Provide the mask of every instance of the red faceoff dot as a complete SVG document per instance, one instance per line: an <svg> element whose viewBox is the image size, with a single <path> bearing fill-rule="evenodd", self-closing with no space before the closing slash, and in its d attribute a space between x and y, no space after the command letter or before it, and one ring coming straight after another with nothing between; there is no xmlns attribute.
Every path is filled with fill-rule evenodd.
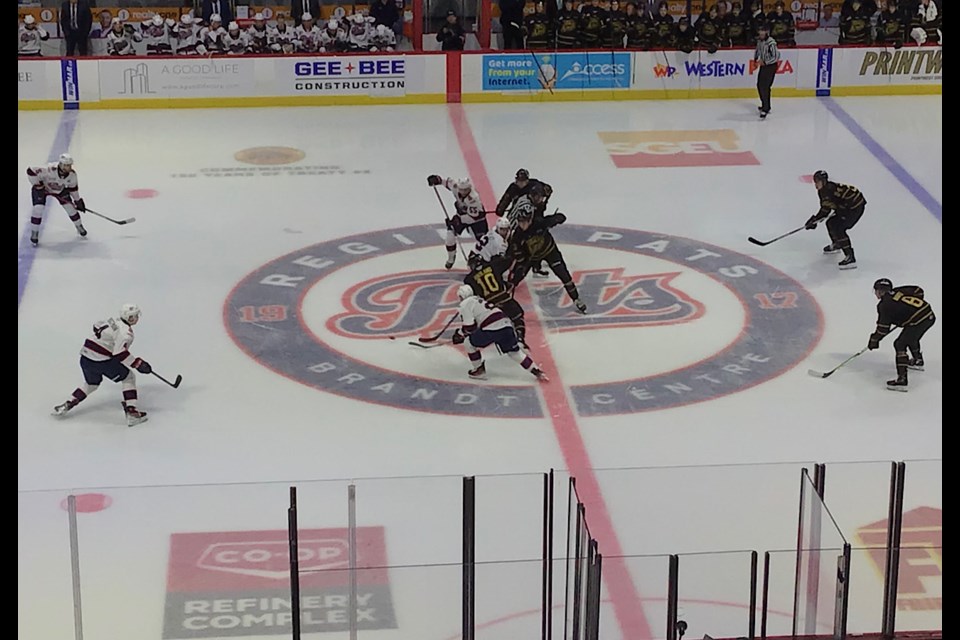
<svg viewBox="0 0 960 640"><path fill-rule="evenodd" d="M101 511L109 507L112 503L112 498L107 495L99 493L88 493L86 494L79 494L75 496L76 502L76 509L78 513L89 513ZM68 501L66 498L60 502L61 509L68 510Z"/></svg>
<svg viewBox="0 0 960 640"><path fill-rule="evenodd" d="M142 199L151 198L155 197L158 193L156 190L143 188L144 189L131 189L126 192L126 197L134 199Z"/></svg>

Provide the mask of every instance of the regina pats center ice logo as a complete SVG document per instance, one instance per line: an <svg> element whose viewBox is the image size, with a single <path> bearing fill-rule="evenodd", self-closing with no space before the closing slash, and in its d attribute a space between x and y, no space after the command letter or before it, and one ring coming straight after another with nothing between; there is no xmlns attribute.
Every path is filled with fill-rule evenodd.
<svg viewBox="0 0 960 640"><path fill-rule="evenodd" d="M517 300L527 311L528 324L538 322L545 343L529 345L535 360L539 350L550 349L559 370L551 383L565 385L580 416L641 412L705 401L752 387L795 366L813 349L821 334L821 314L813 297L792 278L753 258L694 240L637 230L565 225L553 229L590 314L578 314L557 279L528 279L517 291ZM549 415L535 381L508 359L487 353L488 382L467 378L468 362L461 347L446 343L441 349L421 350L406 344L417 336L436 334L457 312L457 290L465 273L425 268L443 257L442 227L420 226L372 232L316 244L272 261L249 274L230 293L224 306L224 321L233 340L246 353L276 373L316 389L361 401L411 410L483 417L537 418Z"/></svg>

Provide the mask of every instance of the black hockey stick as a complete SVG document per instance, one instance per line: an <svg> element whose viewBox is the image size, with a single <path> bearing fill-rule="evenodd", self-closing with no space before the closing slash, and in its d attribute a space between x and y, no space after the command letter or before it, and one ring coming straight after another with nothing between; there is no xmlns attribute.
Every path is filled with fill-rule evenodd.
<svg viewBox="0 0 960 640"><path fill-rule="evenodd" d="M437 334L433 336L423 336L419 337L417 342L409 342L410 345L417 346L423 348L430 348L434 346L438 346L437 342L451 325L457 318L460 314L454 314Z"/></svg>
<svg viewBox="0 0 960 640"><path fill-rule="evenodd" d="M433 188L444 214L447 225L449 229L453 229L453 224L449 216L445 205L440 195L436 185L434 185ZM465 261L469 260L462 246L458 240L456 240L456 243L459 248L462 255Z"/></svg>
<svg viewBox="0 0 960 640"><path fill-rule="evenodd" d="M535 63L538 69L539 76L541 83L541 85L548 89L549 92L552 96L554 93L551 80L547 79L544 73L540 62L535 53L531 50L527 52L529 52Z"/></svg>
<svg viewBox="0 0 960 640"><path fill-rule="evenodd" d="M770 240L766 241L760 241L753 237L748 237L748 241L756 245L761 246L766 246L786 237L787 237L805 229L805 225L798 228L776 237Z"/></svg>
<svg viewBox="0 0 960 640"><path fill-rule="evenodd" d="M841 368L853 360L867 351L869 347L865 347L858 352L853 354L838 365L832 369L826 372L820 372L812 369L808 370L808 374L817 378L827 378Z"/></svg>
<svg viewBox="0 0 960 640"><path fill-rule="evenodd" d="M135 220L137 219L133 217L121 220L115 219L100 213L96 211L86 207L85 213L90 213L118 225L123 225L137 221Z"/></svg>
<svg viewBox="0 0 960 640"><path fill-rule="evenodd" d="M155 376L168 385L175 389L179 387L182 381L182 375L178 374L173 382L171 382L155 371L151 371L151 374Z"/></svg>

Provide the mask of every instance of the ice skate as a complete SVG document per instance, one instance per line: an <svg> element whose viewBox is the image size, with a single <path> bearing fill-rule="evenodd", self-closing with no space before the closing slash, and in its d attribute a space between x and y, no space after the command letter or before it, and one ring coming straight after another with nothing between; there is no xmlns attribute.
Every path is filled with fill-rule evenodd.
<svg viewBox="0 0 960 640"><path fill-rule="evenodd" d="M853 255L849 255L842 260L838 264L838 268L842 270L857 269L856 259Z"/></svg>
<svg viewBox="0 0 960 640"><path fill-rule="evenodd" d="M39 233L36 231L31 231L30 240L31 244L35 247L39 246L38 245L39 237Z"/></svg>
<svg viewBox="0 0 960 640"><path fill-rule="evenodd" d="M467 372L471 378L476 379L486 379L486 375L485 364L481 363L478 367Z"/></svg>
<svg viewBox="0 0 960 640"><path fill-rule="evenodd" d="M546 374L538 367L534 366L535 367L531 367L530 372L536 377L538 381L543 382L548 382L549 380Z"/></svg>
<svg viewBox="0 0 960 640"><path fill-rule="evenodd" d="M924 361L922 356L917 356L919 357L909 359L907 364L907 368L917 371L924 371Z"/></svg>
<svg viewBox="0 0 960 640"><path fill-rule="evenodd" d="M59 417L66 415L70 410L79 403L74 399L70 399L65 402L61 404L56 406L53 410L52 415Z"/></svg>
<svg viewBox="0 0 960 640"><path fill-rule="evenodd" d="M81 237L85 237L87 236L87 232L83 225L79 223L76 227L78 233Z"/></svg>
<svg viewBox="0 0 960 640"><path fill-rule="evenodd" d="M129 406L125 406L124 409L126 415L128 427L132 427L147 421L147 416L146 412L140 411L137 408Z"/></svg>
<svg viewBox="0 0 960 640"><path fill-rule="evenodd" d="M886 381L886 386L888 390L907 392L908 390L908 381L906 376L899 376L897 379Z"/></svg>
<svg viewBox="0 0 960 640"><path fill-rule="evenodd" d="M831 254L839 252L841 249L834 244L832 243L823 247L823 254Z"/></svg>
<svg viewBox="0 0 960 640"><path fill-rule="evenodd" d="M582 300L578 299L575 302L576 309L582 314L587 314L587 308L585 304Z"/></svg>

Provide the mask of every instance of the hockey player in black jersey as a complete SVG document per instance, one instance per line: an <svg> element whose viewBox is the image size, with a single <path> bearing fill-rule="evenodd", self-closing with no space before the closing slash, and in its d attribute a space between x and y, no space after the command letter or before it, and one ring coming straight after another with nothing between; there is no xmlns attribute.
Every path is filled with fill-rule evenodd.
<svg viewBox="0 0 960 640"><path fill-rule="evenodd" d="M908 382L907 369L923 370L924 364L920 341L923 336L935 322L936 318L930 305L925 299L923 290L920 286L909 285L894 287L888 278L880 278L874 284L874 292L879 301L877 305L878 316L876 330L869 336L868 349L873 350L879 348L880 341L895 327L901 327L901 332L894 342L897 378L886 383L889 390L907 391Z"/></svg>
<svg viewBox="0 0 960 640"><path fill-rule="evenodd" d="M506 256L495 256L488 262L483 261L478 255L474 254L469 259L470 272L464 278L464 283L470 286L475 294L498 307L513 323L517 336L518 342L526 349L525 337L526 329L523 309L513 296L515 287L509 280L507 276L514 261Z"/></svg>
<svg viewBox="0 0 960 640"><path fill-rule="evenodd" d="M528 170L521 168L516 171L515 180L507 188L498 203L495 211L496 215L500 217L510 214L512 208L520 197L529 194L532 189L539 185L543 192L543 201L542 205L545 209L546 203L553 192L552 187L548 184L536 179L530 178Z"/></svg>
<svg viewBox="0 0 960 640"><path fill-rule="evenodd" d="M820 201L820 210L808 219L804 227L809 230L815 229L819 221L826 219L826 226L831 242L822 249L827 254L842 251L846 257L838 263L839 269L851 269L856 268L855 254L847 231L857 224L864 212L866 201L862 193L855 186L831 182L826 171L819 170L813 174L813 181L818 193Z"/></svg>
<svg viewBox="0 0 960 640"><path fill-rule="evenodd" d="M557 244L549 229L565 222L566 216L561 213L535 218L533 206L527 198L523 198L516 204L517 227L511 238L508 255L516 261L511 274L511 283L517 287L531 268L545 261L553 272L561 281L564 288L580 313L586 313L586 305L580 300L578 291Z"/></svg>

